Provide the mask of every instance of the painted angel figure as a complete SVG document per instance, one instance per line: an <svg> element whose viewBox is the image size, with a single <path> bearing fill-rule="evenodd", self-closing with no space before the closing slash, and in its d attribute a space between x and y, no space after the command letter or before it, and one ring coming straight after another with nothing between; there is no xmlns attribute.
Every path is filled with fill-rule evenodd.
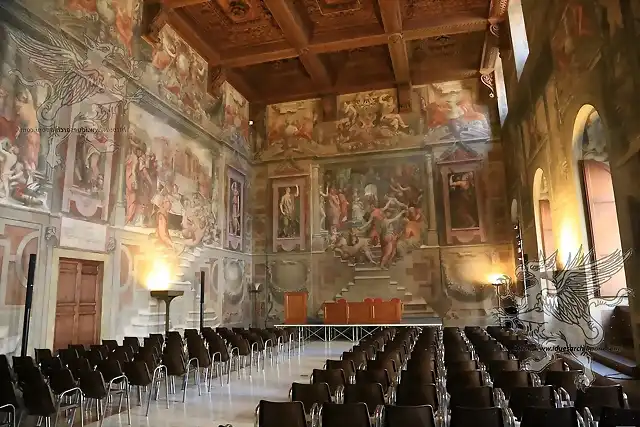
<svg viewBox="0 0 640 427"><path fill-rule="evenodd" d="M58 112L62 109L84 101L99 93L104 93L103 81L105 76L96 68L100 64L90 60L78 50L66 39L47 30L48 43L44 43L15 30L8 29L9 36L21 54L26 56L41 72L43 77L37 80L30 81L23 76L19 70L12 70L10 74L15 74L23 85L29 87L39 85L47 88L47 93L44 101L38 109L38 120L41 126L50 127L55 124ZM117 53L117 49L111 44L93 44L91 53L97 55L101 62Z"/></svg>

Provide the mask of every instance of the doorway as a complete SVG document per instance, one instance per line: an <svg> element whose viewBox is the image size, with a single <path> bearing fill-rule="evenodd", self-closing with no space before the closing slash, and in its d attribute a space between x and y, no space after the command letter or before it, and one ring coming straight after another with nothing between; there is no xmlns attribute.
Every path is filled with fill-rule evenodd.
<svg viewBox="0 0 640 427"><path fill-rule="evenodd" d="M102 284L104 267L103 262L98 261L64 258L60 258L59 265L58 284L53 349L65 348L70 344L81 344L87 346L91 344L98 344L100 339L102 288Z"/></svg>

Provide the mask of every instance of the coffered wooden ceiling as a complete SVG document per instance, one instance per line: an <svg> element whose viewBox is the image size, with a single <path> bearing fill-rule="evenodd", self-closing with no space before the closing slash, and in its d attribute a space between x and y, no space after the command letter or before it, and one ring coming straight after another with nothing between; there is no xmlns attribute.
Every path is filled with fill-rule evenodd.
<svg viewBox="0 0 640 427"><path fill-rule="evenodd" d="M406 97L411 86L431 82L472 77L492 73L498 50L500 24L505 18L508 0L145 0L143 24L145 37L150 42L156 41L159 30L166 24L170 25L209 62L212 89L226 79L252 102L264 104L385 88L396 87L400 98Z"/></svg>

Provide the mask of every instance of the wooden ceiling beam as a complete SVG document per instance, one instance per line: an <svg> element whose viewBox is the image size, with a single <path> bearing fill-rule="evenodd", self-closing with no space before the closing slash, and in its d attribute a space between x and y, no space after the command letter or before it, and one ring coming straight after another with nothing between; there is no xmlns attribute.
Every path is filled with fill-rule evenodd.
<svg viewBox="0 0 640 427"><path fill-rule="evenodd" d="M184 40L188 45L201 55L211 65L220 64L221 60L220 54L216 50L211 47L210 43L204 41L195 29L195 25L191 23L178 10L165 10L166 17L166 23L170 25ZM246 98L250 101L255 98L255 93L253 89L245 80L242 76L232 70L224 69L224 75L227 81Z"/></svg>
<svg viewBox="0 0 640 427"><path fill-rule="evenodd" d="M160 0L163 4L164 7L168 9L174 9L187 6L196 5L208 2L210 0Z"/></svg>
<svg viewBox="0 0 640 427"><path fill-rule="evenodd" d="M378 4L385 32L389 38L387 43L395 77L398 84L403 85L410 84L410 79L409 60L406 43L405 43L402 32L402 14L399 0L378 0Z"/></svg>
<svg viewBox="0 0 640 427"><path fill-rule="evenodd" d="M500 36L500 30L498 24L491 24L486 34L485 39L480 67L480 74L489 74L494 71L496 62L499 54Z"/></svg>
<svg viewBox="0 0 640 427"><path fill-rule="evenodd" d="M422 27L403 28L403 37L405 41L415 40L442 35L451 35L482 31L486 30L488 23L487 18L469 17L456 17L426 21ZM326 36L314 37L308 44L308 53L316 55L381 45L388 43L390 38L384 33L377 34L352 36L345 38L336 37L330 39ZM221 64L229 68L245 67L262 63L298 57L298 52L295 48L284 47L266 51L264 45L259 48L236 49L234 56L225 57L221 58Z"/></svg>
<svg viewBox="0 0 640 427"><path fill-rule="evenodd" d="M264 2L282 31L285 39L298 53L299 59L314 83L323 91L331 87L332 81L328 70L318 55L310 51L309 47L310 41L309 35L310 31L305 25L304 21L296 9L293 2L286 0L264 0Z"/></svg>
<svg viewBox="0 0 640 427"><path fill-rule="evenodd" d="M491 24L495 24L499 23L503 21L507 18L508 12L509 0L491 0L489 19Z"/></svg>

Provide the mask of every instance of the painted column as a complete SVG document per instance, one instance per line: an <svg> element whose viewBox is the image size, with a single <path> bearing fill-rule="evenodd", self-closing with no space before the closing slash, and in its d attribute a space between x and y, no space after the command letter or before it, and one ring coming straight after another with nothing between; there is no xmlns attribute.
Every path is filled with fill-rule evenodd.
<svg viewBox="0 0 640 427"><path fill-rule="evenodd" d="M438 246L437 220L435 202L435 191L433 165L433 153L426 153L425 157L427 180L427 191L428 195L427 200L428 205L427 226L427 234L425 243L429 246Z"/></svg>
<svg viewBox="0 0 640 427"><path fill-rule="evenodd" d="M312 164L311 169L310 197L311 197L309 220L312 235L311 242L311 251L321 251L325 249L324 246L326 231L324 228L324 198L322 195L322 184L320 181L319 168L319 164Z"/></svg>
<svg viewBox="0 0 640 427"><path fill-rule="evenodd" d="M120 131L124 129L129 129L129 119L128 115L129 109L126 107L119 109L118 118L116 122L116 128L119 131L114 133L115 145L119 149L114 158L117 163L116 168L117 174L115 183L116 187L116 198L115 217L112 225L124 225L126 212L125 211L126 207L125 198L124 184L125 165L129 148L128 132Z"/></svg>

